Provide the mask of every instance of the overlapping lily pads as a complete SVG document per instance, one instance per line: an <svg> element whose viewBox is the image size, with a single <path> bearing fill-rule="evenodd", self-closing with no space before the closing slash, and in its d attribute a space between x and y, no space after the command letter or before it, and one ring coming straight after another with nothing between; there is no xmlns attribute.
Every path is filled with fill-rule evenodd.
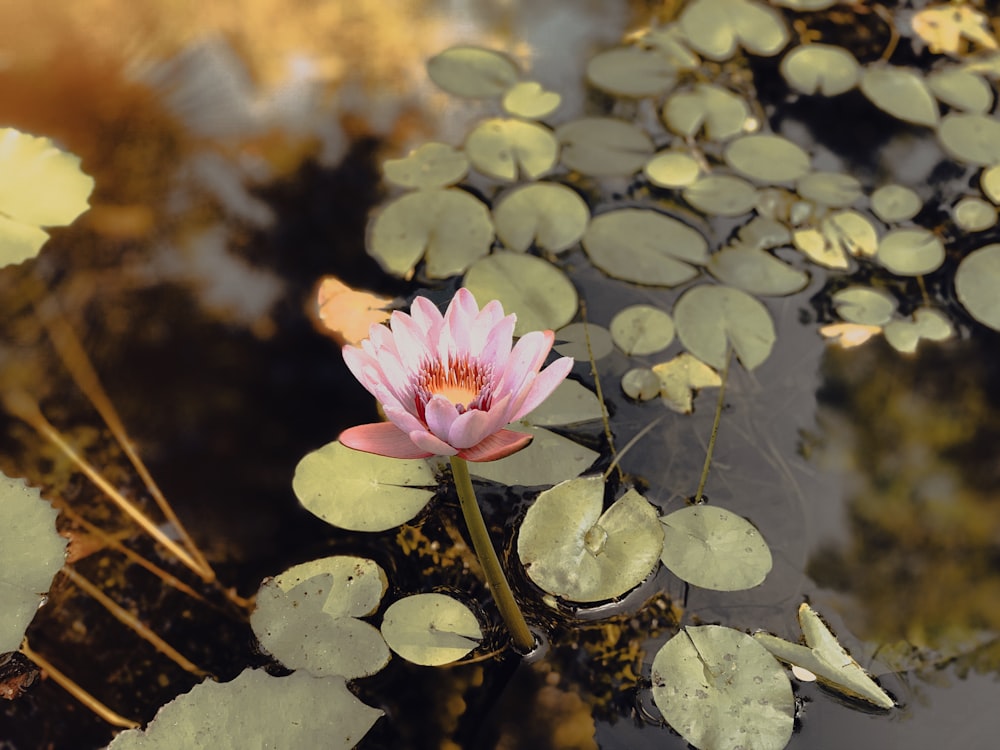
<svg viewBox="0 0 1000 750"><path fill-rule="evenodd" d="M684 352L670 360L654 365L652 370L660 382L660 394L665 405L672 410L684 414L690 414L693 410L693 401L694 391L709 387L719 387L722 381L718 373L689 353Z"/></svg>

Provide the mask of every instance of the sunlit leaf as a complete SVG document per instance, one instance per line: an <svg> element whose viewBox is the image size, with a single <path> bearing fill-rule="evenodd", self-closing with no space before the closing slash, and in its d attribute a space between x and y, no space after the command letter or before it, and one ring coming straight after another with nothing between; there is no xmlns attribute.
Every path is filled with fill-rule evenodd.
<svg viewBox="0 0 1000 750"><path fill-rule="evenodd" d="M542 427L536 427L523 421L509 426L513 430L531 434L535 437L528 447L505 458L493 461L469 463L470 474L477 477L507 485L538 486L553 485L570 477L578 476L589 469L599 457L599 453Z"/></svg>
<svg viewBox="0 0 1000 750"><path fill-rule="evenodd" d="M763 362L769 355L776 338L774 325L765 305L745 292L731 287L712 285L700 285L687 290L677 301L674 308L674 320L681 343L695 357L721 371L725 366L730 347L746 368L752 370Z"/></svg>
<svg viewBox="0 0 1000 750"><path fill-rule="evenodd" d="M693 183L699 176L701 168L697 160L686 153L675 151L662 151L655 156L644 166L644 173L651 183L659 187L674 188L684 187Z"/></svg>
<svg viewBox="0 0 1000 750"><path fill-rule="evenodd" d="M618 96L637 97L659 96L673 87L677 79L677 70L668 59L656 51L631 46L610 49L596 55L587 63L586 72L588 80L598 88Z"/></svg>
<svg viewBox="0 0 1000 750"><path fill-rule="evenodd" d="M695 265L704 264L708 259L707 242L698 232L676 219L652 210L627 208L611 211L595 217L591 222L582 240L583 247L594 264L613 277L642 284L666 286L676 286L694 278L699 273Z"/></svg>
<svg viewBox="0 0 1000 750"><path fill-rule="evenodd" d="M650 305L635 305L623 309L616 314L610 325L610 331L615 344L627 354L641 356L654 353L666 348L674 338L674 324L668 313Z"/></svg>
<svg viewBox="0 0 1000 750"><path fill-rule="evenodd" d="M42 603L54 577L64 564L66 541L56 532L55 523L58 512L47 502L42 499L37 488L30 487L23 481L0 474L0 654L18 649L28 626Z"/></svg>
<svg viewBox="0 0 1000 750"><path fill-rule="evenodd" d="M831 300L839 316L847 322L871 326L882 326L890 321L897 306L896 299L887 292L869 287L853 286L841 290L833 294Z"/></svg>
<svg viewBox="0 0 1000 750"><path fill-rule="evenodd" d="M642 44L657 51L679 70L686 71L696 70L701 62L699 57L689 49L685 36L678 23L671 23L664 26L647 28L638 33L638 37Z"/></svg>
<svg viewBox="0 0 1000 750"><path fill-rule="evenodd" d="M799 608L798 617L806 642L805 646L789 642L766 633L757 633L753 637L772 654L783 661L805 668L826 684L846 694L866 700L884 709L891 709L895 705L890 696L878 686L840 644L815 611L804 602Z"/></svg>
<svg viewBox="0 0 1000 750"><path fill-rule="evenodd" d="M1000 332L1000 296L997 292L1000 288L1000 244L989 244L972 252L961 261L955 274L955 288L958 299L972 317L981 323Z"/></svg>
<svg viewBox="0 0 1000 750"><path fill-rule="evenodd" d="M481 121L467 136L464 148L473 167L484 174L497 179L511 182L516 181L522 172L528 179L535 179L551 170L558 160L559 146L552 132L542 125L514 118L494 118Z"/></svg>
<svg viewBox="0 0 1000 750"><path fill-rule="evenodd" d="M911 319L896 319L884 326L883 331L886 341L898 351L905 353L914 353L921 340L943 341L954 336L954 330L948 318L940 311L930 308L923 307L915 310Z"/></svg>
<svg viewBox="0 0 1000 750"><path fill-rule="evenodd" d="M749 52L762 56L773 56L783 49L789 38L788 30L780 14L772 9L753 0L695 0L685 7L679 18L679 23L692 48L708 58L719 61L730 58L736 51L737 45L741 45Z"/></svg>
<svg viewBox="0 0 1000 750"><path fill-rule="evenodd" d="M722 216L740 216L753 209L757 201L757 189L744 179L731 175L713 174L702 177L684 189L683 196L686 201L699 210L707 214Z"/></svg>
<svg viewBox="0 0 1000 750"><path fill-rule="evenodd" d="M938 124L940 117L939 109L934 97L921 75L909 68L878 65L871 65L863 72L860 83L860 90L876 107L901 120L934 128Z"/></svg>
<svg viewBox="0 0 1000 750"><path fill-rule="evenodd" d="M526 416L524 421L539 427L570 425L603 418L603 411L600 401L594 392L575 380L565 379L545 401Z"/></svg>
<svg viewBox="0 0 1000 750"><path fill-rule="evenodd" d="M438 593L428 593L409 596L396 601L386 610L381 630L386 642L392 650L407 661L426 666L439 666L456 661L464 657L477 647L483 636L479 623L474 613L462 603L446 595Z"/></svg>
<svg viewBox="0 0 1000 750"><path fill-rule="evenodd" d="M796 186L797 192L804 198L818 204L836 208L847 206L855 202L862 194L861 184L857 179L850 175L838 172L812 172L799 180Z"/></svg>
<svg viewBox="0 0 1000 750"><path fill-rule="evenodd" d="M655 568L662 545L662 530L659 525L655 508L634 490L630 490L602 513L604 498L604 478L598 475L565 481L541 493L529 509L520 527L517 545L518 555L530 579L548 593L574 601L589 602L615 598L635 587Z"/></svg>
<svg viewBox="0 0 1000 750"><path fill-rule="evenodd" d="M625 372L621 380L622 391L631 398L638 401L647 401L660 394L660 381L655 372L649 368L634 368Z"/></svg>
<svg viewBox="0 0 1000 750"><path fill-rule="evenodd" d="M387 181L404 188L413 188L420 189L445 187L456 183L463 179L468 171L469 163L464 153L444 143L429 142L420 146L403 159L387 159L383 164L383 173Z"/></svg>
<svg viewBox="0 0 1000 750"><path fill-rule="evenodd" d="M972 113L987 113L993 101L993 92L989 84L980 76L968 71L956 68L950 68L929 73L926 81L929 88L939 100L954 108Z"/></svg>
<svg viewBox="0 0 1000 750"><path fill-rule="evenodd" d="M818 331L824 338L831 339L837 343L843 348L852 348L863 344L875 335L882 332L881 326L875 325L848 323L824 325Z"/></svg>
<svg viewBox="0 0 1000 750"><path fill-rule="evenodd" d="M793 231L793 243L804 255L814 262L827 268L842 270L849 268L850 264L846 253L838 243L829 239L821 230L813 227Z"/></svg>
<svg viewBox="0 0 1000 750"><path fill-rule="evenodd" d="M506 90L516 83L519 77L519 71L515 63L505 55L493 50L467 46L455 46L431 58L427 64L428 75L433 82L450 94L470 98L485 98L501 96Z"/></svg>
<svg viewBox="0 0 1000 750"><path fill-rule="evenodd" d="M677 92L668 99L663 108L663 119L673 131L685 136L695 136L703 129L710 140L723 141L742 133L750 116L749 108L742 98L725 88L712 84L698 84L691 90Z"/></svg>
<svg viewBox="0 0 1000 750"><path fill-rule="evenodd" d="M556 342L554 349L563 356L570 356L580 361L585 361L590 359L599 360L613 352L614 346L610 332L602 326L580 322L570 324L556 331Z"/></svg>
<svg viewBox="0 0 1000 750"><path fill-rule="evenodd" d="M713 253L707 265L708 271L721 282L754 294L767 296L774 295L780 296L794 293L802 289L808 284L809 276L806 272L795 268L764 250L737 244Z"/></svg>
<svg viewBox="0 0 1000 750"><path fill-rule="evenodd" d="M505 311L517 315L515 335L520 336L529 331L560 328L568 323L576 314L579 302L576 290L572 283L558 267L538 257L509 251L500 251L481 259L471 266L462 283L480 300L500 300Z"/></svg>
<svg viewBox="0 0 1000 750"><path fill-rule="evenodd" d="M322 325L340 345L349 344L356 345L369 336L370 325L386 322L389 318L390 312L387 308L393 302L391 298L381 297L372 293L353 289L334 276L326 276L321 279L317 292L318 317Z"/></svg>
<svg viewBox="0 0 1000 750"><path fill-rule="evenodd" d="M995 204L1000 205L1000 164L984 169L980 176L980 186L987 198Z"/></svg>
<svg viewBox="0 0 1000 750"><path fill-rule="evenodd" d="M523 253L534 244L541 249L556 253L566 250L576 244L583 236L590 218L590 209L579 194L570 188L557 183L545 182L521 186L503 196L494 208L494 218L497 234L506 247Z"/></svg>
<svg viewBox="0 0 1000 750"><path fill-rule="evenodd" d="M684 352L668 361L654 365L652 369L660 381L660 394L666 406L674 411L684 414L690 414L693 410L693 392L708 387L719 387L722 379L717 372L691 354Z"/></svg>
<svg viewBox="0 0 1000 750"><path fill-rule="evenodd" d="M37 255L49 238L49 234L38 227L17 222L0 215L0 268L9 265L18 264Z"/></svg>
<svg viewBox="0 0 1000 750"><path fill-rule="evenodd" d="M810 167L810 156L800 147L784 137L771 134L753 134L743 136L729 143L725 150L725 159L729 165L746 176L760 182L775 183L795 181L806 175Z"/></svg>
<svg viewBox="0 0 1000 750"><path fill-rule="evenodd" d="M989 18L979 10L970 5L962 3L953 3L946 5L924 8L914 13L911 23L913 30L928 46L934 54L945 53L955 55L960 52L963 39L976 44L986 49L997 49L997 41L989 31Z"/></svg>
<svg viewBox="0 0 1000 750"><path fill-rule="evenodd" d="M875 228L869 219L856 211L850 210L843 210L832 214L825 218L821 225L824 235L832 242L839 245L845 251L854 257L870 257L876 254L878 247L878 238Z"/></svg>
<svg viewBox="0 0 1000 750"><path fill-rule="evenodd" d="M904 221L914 217L922 207L923 203L918 194L914 191L904 186L893 184L881 186L871 194L871 207L876 216L886 223Z"/></svg>
<svg viewBox="0 0 1000 750"><path fill-rule="evenodd" d="M771 654L751 637L740 631L716 625L688 626L668 641L654 656L651 675L653 700L669 724L689 743L700 750L725 750L735 748L758 750L782 750L790 740L794 723L795 703L791 685L784 670Z"/></svg>
<svg viewBox="0 0 1000 750"><path fill-rule="evenodd" d="M564 165L570 169L592 176L627 176L641 170L655 150L652 142L646 133L631 123L613 118L589 117L572 121L557 128L555 135L562 148L561 159Z"/></svg>
<svg viewBox="0 0 1000 750"><path fill-rule="evenodd" d="M388 586L384 571L372 560L351 556L331 556L296 565L277 576L265 580L257 593L255 609L251 616L251 625L262 647L288 668L305 670L318 677L338 675L351 679L376 673L388 663L390 656L387 646L376 628L357 618L373 614Z"/></svg>
<svg viewBox="0 0 1000 750"><path fill-rule="evenodd" d="M332 525L349 530L375 532L393 528L409 520L422 510L434 493L435 478L426 461L396 459L353 450L334 441L306 455L297 465L293 481L293 489L300 502L306 509Z"/></svg>
<svg viewBox="0 0 1000 750"><path fill-rule="evenodd" d="M234 679L225 683L206 680L162 707L145 730L129 730L119 733L108 746L109 750L175 750L179 748L249 748L320 747L332 750L348 750L356 746L384 712L361 703L347 687L343 677L314 678L305 672L296 672L284 677L273 677L263 670L247 669Z"/></svg>
<svg viewBox="0 0 1000 750"><path fill-rule="evenodd" d="M805 94L819 94L830 97L839 95L853 88L860 78L861 68L854 56L843 48L819 43L812 43L797 47L783 57L780 68L782 74L790 85Z"/></svg>
<svg viewBox="0 0 1000 750"><path fill-rule="evenodd" d="M960 200L953 208L954 218L957 226L968 232L979 232L993 227L997 222L997 210L994 205L979 198L967 197Z"/></svg>
<svg viewBox="0 0 1000 750"><path fill-rule="evenodd" d="M722 508L706 505L698 505L684 508L661 517L664 528L664 542L661 560L668 569L683 580L701 588L723 591L745 590L761 584L772 567L772 557L768 546L756 528L743 518Z"/></svg>
<svg viewBox="0 0 1000 750"><path fill-rule="evenodd" d="M943 118L938 129L938 136L945 151L953 158L978 166L991 166L1000 164L1000 122L988 115L982 114L950 113Z"/></svg>
<svg viewBox="0 0 1000 750"><path fill-rule="evenodd" d="M502 105L507 114L528 119L541 119L553 113L559 106L561 102L561 97L558 93L546 90L541 84L535 81L524 81L515 84L503 95Z"/></svg>
<svg viewBox="0 0 1000 750"><path fill-rule="evenodd" d="M945 258L944 246L940 238L928 230L921 228L894 229L884 236L879 244L876 258L880 264L895 274L907 276L916 276L930 273L939 268Z"/></svg>
<svg viewBox="0 0 1000 750"><path fill-rule="evenodd" d="M449 188L416 191L405 195L383 207L371 223L367 245L368 251L386 271L398 276L407 276L426 253L427 274L434 278L444 278L460 273L478 258L488 253L493 237L493 227L488 209L482 202L465 191Z"/></svg>

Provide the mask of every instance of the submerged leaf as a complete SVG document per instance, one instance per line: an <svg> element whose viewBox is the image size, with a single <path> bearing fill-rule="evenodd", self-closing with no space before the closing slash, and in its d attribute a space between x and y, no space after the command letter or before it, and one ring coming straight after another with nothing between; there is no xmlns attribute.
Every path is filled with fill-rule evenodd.
<svg viewBox="0 0 1000 750"><path fill-rule="evenodd" d="M641 98L661 95L673 87L677 79L677 69L661 54L655 51L630 46L611 49L598 54L589 60L586 69L587 79L597 87L614 95Z"/></svg>
<svg viewBox="0 0 1000 750"><path fill-rule="evenodd" d="M665 405L672 410L684 414L690 414L693 410L693 392L702 388L721 386L721 377L717 372L689 353L685 352L668 361L654 365L652 369L660 381L660 394Z"/></svg>
<svg viewBox="0 0 1000 750"><path fill-rule="evenodd" d="M519 71L515 63L505 55L490 49L468 46L455 46L431 58L427 64L428 75L434 83L449 93L466 98L486 98L500 96L519 79Z"/></svg>
<svg viewBox="0 0 1000 750"><path fill-rule="evenodd" d="M386 642L392 650L407 661L426 666L439 666L462 659L477 647L483 636L479 623L474 613L462 603L446 595L438 593L428 593L409 596L396 601L386 610L381 630Z"/></svg>
<svg viewBox="0 0 1000 750"><path fill-rule="evenodd" d="M699 359L720 370L725 367L729 348L733 350L747 369L752 370L763 362L769 355L776 338L774 325L766 307L760 302L743 291L730 287L711 285L702 285L691 288L680 297L674 307L674 320L680 340L687 350Z"/></svg>
<svg viewBox="0 0 1000 750"><path fill-rule="evenodd" d="M494 208L494 218L497 234L507 248L520 252L528 250L533 243L543 250L559 253L575 245L582 237L590 219L590 209L576 191L559 183L544 182L522 186L503 196Z"/></svg>
<svg viewBox="0 0 1000 750"><path fill-rule="evenodd" d="M552 169L558 160L559 146L551 131L542 125L514 118L495 118L481 121L468 135L465 144L465 149L472 164L477 170L490 177L510 182L516 181L522 171L528 179L536 179Z"/></svg>
<svg viewBox="0 0 1000 750"><path fill-rule="evenodd" d="M616 176L628 176L640 170L655 150L652 142L645 132L629 122L612 118L590 117L572 121L557 128L555 135L562 148L561 157L563 164L570 169L595 177Z"/></svg>
<svg viewBox="0 0 1000 750"><path fill-rule="evenodd" d="M958 299L973 318L994 330L1000 331L1000 296L997 292L1000 288L1000 244L989 244L972 252L961 261L955 274L955 288Z"/></svg>

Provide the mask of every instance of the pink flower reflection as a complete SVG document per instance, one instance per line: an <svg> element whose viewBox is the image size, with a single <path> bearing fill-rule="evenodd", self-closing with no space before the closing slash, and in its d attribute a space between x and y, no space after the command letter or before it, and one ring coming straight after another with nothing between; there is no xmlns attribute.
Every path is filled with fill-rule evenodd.
<svg viewBox="0 0 1000 750"><path fill-rule="evenodd" d="M501 304L494 300L480 310L472 293L463 288L458 291L443 316L428 298L416 297L409 313L392 312L390 327L374 324L360 347L344 346L343 357L354 375L379 401L389 422L360 425L346 430L339 436L340 443L358 450L398 458L421 458L434 455L457 456L470 461L487 461L502 458L526 447L532 436L505 429L510 422L520 419L547 398L570 371L574 360L566 356L541 369L554 341L553 331L534 331L522 336L512 348L515 314L505 316Z"/></svg>

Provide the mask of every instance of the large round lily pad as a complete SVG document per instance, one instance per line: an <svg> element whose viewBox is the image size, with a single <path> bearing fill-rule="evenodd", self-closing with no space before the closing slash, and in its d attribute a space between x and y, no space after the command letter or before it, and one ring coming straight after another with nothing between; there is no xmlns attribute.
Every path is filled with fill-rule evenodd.
<svg viewBox="0 0 1000 750"><path fill-rule="evenodd" d="M725 151L725 159L729 165L746 176L763 183L775 183L795 181L805 176L810 169L810 157L801 147L784 137L772 134L762 133L742 136L730 142Z"/></svg>
<svg viewBox="0 0 1000 750"><path fill-rule="evenodd" d="M591 83L603 90L616 95L631 97L659 96L674 86L677 79L677 70L665 56L655 51L634 47L619 47L602 52L590 59L586 69L587 77Z"/></svg>
<svg viewBox="0 0 1000 750"><path fill-rule="evenodd" d="M691 90L677 92L669 98L663 108L663 119L672 130L684 136L694 136L704 129L706 135L710 140L723 141L742 133L750 117L750 110L744 99L729 90L713 84L698 84Z"/></svg>
<svg viewBox="0 0 1000 750"><path fill-rule="evenodd" d="M472 165L480 172L496 179L513 182L522 174L529 179L536 179L550 170L558 160L559 146L551 131L542 125L514 118L494 118L480 122L469 134L465 143L465 150Z"/></svg>
<svg viewBox="0 0 1000 750"><path fill-rule="evenodd" d="M507 248L521 252L528 250L533 243L543 250L558 253L570 248L582 238L590 219L590 210L586 203L575 190L557 183L545 182L521 186L503 196L494 209L494 218L497 234Z"/></svg>
<svg viewBox="0 0 1000 750"><path fill-rule="evenodd" d="M468 98L481 98L498 97L518 81L519 75L518 67L508 56L493 50L470 46L457 46L448 49L432 57L427 64L428 74L432 81L449 93Z"/></svg>
<svg viewBox="0 0 1000 750"><path fill-rule="evenodd" d="M955 273L955 286L958 299L970 314L981 323L1000 332L1000 296L997 292L1000 288L1000 244L989 244L974 251L963 259Z"/></svg>
<svg viewBox="0 0 1000 750"><path fill-rule="evenodd" d="M386 610L381 630L384 638L393 651L408 661L425 666L437 666L453 662L464 657L477 647L483 636L479 623L475 615L467 606L449 596L437 593L412 595L396 601Z"/></svg>
<svg viewBox="0 0 1000 750"><path fill-rule="evenodd" d="M719 61L726 60L734 54L738 44L750 52L762 56L773 56L786 46L790 34L781 15L773 9L755 0L695 0L686 5L679 19L680 26L692 48L706 57Z"/></svg>
<svg viewBox="0 0 1000 750"><path fill-rule="evenodd" d="M860 66L856 59L846 50L840 47L818 43L810 43L793 49L783 57L780 67L781 72L790 85L805 94L819 94L830 97L844 93L856 85L860 77Z"/></svg>
<svg viewBox="0 0 1000 750"><path fill-rule="evenodd" d="M733 350L747 369L754 369L768 357L776 338L773 321L765 306L747 293L731 287L701 284L686 291L675 304L673 317L679 338L688 351L702 361L720 370L725 367L729 348Z"/></svg>
<svg viewBox="0 0 1000 750"><path fill-rule="evenodd" d="M940 238L928 230L921 228L894 229L883 237L879 244L876 258L882 265L895 274L913 276L928 274L938 269L945 259L944 246Z"/></svg>
<svg viewBox="0 0 1000 750"><path fill-rule="evenodd" d="M940 117L938 105L922 76L910 68L878 65L872 65L865 70L861 77L860 88L863 94L877 107L899 119L916 124L932 127L936 126Z"/></svg>
<svg viewBox="0 0 1000 750"><path fill-rule="evenodd" d="M571 121L562 125L556 130L555 135L562 148L561 159L566 168L596 177L611 176L628 176L640 170L654 152L654 146L648 135L641 129L629 122L612 118L588 117Z"/></svg>

